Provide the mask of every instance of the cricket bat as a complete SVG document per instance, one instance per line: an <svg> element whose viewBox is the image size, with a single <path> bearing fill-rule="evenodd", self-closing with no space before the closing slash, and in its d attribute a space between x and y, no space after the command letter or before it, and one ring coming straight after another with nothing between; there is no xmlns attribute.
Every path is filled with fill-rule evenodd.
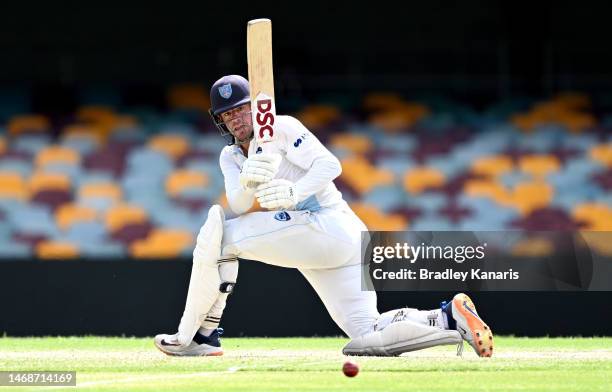
<svg viewBox="0 0 612 392"><path fill-rule="evenodd" d="M273 143L277 136L274 127L276 116L272 53L272 31L270 19L255 19L248 22L247 27L247 49L248 77L250 89L251 108L255 142L266 153L274 153L278 150Z"/></svg>

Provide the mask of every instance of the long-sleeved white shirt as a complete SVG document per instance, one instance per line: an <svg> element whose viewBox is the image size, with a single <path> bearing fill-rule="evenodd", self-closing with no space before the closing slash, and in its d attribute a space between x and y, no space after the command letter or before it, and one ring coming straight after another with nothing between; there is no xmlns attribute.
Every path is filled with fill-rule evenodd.
<svg viewBox="0 0 612 392"><path fill-rule="evenodd" d="M305 210L316 211L322 208L346 205L341 194L332 181L340 175L342 169L339 161L300 121L290 116L277 116L275 120L275 130L278 139L273 143L283 157L276 178L284 179L294 182L298 197L298 203L295 210ZM249 211L254 201L254 194L243 190L239 181L239 177L242 165L246 159L241 149L235 145L224 147L220 155L220 166L224 177L226 193L229 205L233 212L239 215ZM251 142L248 153L249 155L258 153L256 143Z"/></svg>

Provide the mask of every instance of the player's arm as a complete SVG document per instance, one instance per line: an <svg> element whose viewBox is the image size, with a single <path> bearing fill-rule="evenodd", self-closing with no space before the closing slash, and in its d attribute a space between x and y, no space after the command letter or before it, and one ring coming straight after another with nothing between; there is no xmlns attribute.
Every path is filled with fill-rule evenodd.
<svg viewBox="0 0 612 392"><path fill-rule="evenodd" d="M239 215L249 211L253 203L257 185L270 181L274 178L278 170L281 158L280 155L269 155L257 154L243 161L240 168L229 149L224 149L220 157L220 164L224 179L227 199L230 207L235 213Z"/></svg>
<svg viewBox="0 0 612 392"><path fill-rule="evenodd" d="M250 209L254 201L254 192L243 187L240 182L240 177L241 169L231 155L225 148L220 155L220 165L224 178L224 182L226 195L230 209L235 213L239 215L244 213Z"/></svg>
<svg viewBox="0 0 612 392"><path fill-rule="evenodd" d="M262 207L272 209L292 209L300 202L323 189L332 181L340 175L342 170L340 162L315 136L296 119L291 117L285 117L287 123L282 129L282 141L286 149L286 159L308 172L302 178L295 183L286 180L276 179L260 186L256 195Z"/></svg>

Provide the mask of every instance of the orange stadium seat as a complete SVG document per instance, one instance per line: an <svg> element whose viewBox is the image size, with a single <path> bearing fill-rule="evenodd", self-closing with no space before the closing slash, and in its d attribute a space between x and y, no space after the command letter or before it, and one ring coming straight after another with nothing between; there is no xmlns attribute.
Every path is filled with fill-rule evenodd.
<svg viewBox="0 0 612 392"><path fill-rule="evenodd" d="M193 84L182 84L173 86L168 90L167 97L168 103L171 108L178 109L192 109L207 112L210 107L210 100L208 92L201 86Z"/></svg>
<svg viewBox="0 0 612 392"><path fill-rule="evenodd" d="M71 183L70 179L67 175L59 173L54 173L36 172L30 177L29 184L29 189L32 194L36 193L40 191L51 190L55 190L70 191L71 187Z"/></svg>
<svg viewBox="0 0 612 392"><path fill-rule="evenodd" d="M39 133L47 133L50 129L50 123L47 117L41 115L31 114L29 115L23 115L13 116L8 122L7 128L10 135L16 135L24 133L34 132Z"/></svg>
<svg viewBox="0 0 612 392"><path fill-rule="evenodd" d="M579 204L574 207L572 211L572 216L578 221L586 224L585 230L602 231L612 231L612 208L604 204L596 203L585 203L583 204Z"/></svg>
<svg viewBox="0 0 612 392"><path fill-rule="evenodd" d="M101 182L97 183L84 184L80 187L78 193L79 198L105 198L110 199L116 202L120 201L122 197L122 191L120 187L114 183Z"/></svg>
<svg viewBox="0 0 612 392"><path fill-rule="evenodd" d="M73 165L79 165L80 161L80 154L76 151L72 149L64 147L56 146L50 146L39 151L35 158L35 164L39 167L43 167L49 164L58 163Z"/></svg>
<svg viewBox="0 0 612 392"><path fill-rule="evenodd" d="M163 134L151 138L148 144L150 148L164 153L173 159L177 159L184 155L188 152L190 148L189 141L182 135Z"/></svg>
<svg viewBox="0 0 612 392"><path fill-rule="evenodd" d="M369 118L369 122L389 132L397 132L405 129L410 128L423 118L429 114L429 109L424 105L413 103L405 103L400 106L395 107L389 110L372 114Z"/></svg>
<svg viewBox="0 0 612 392"><path fill-rule="evenodd" d="M209 183L208 177L204 173L186 170L177 170L169 175L166 179L165 186L166 192L173 197L178 196L184 189L193 188L203 188Z"/></svg>
<svg viewBox="0 0 612 392"><path fill-rule="evenodd" d="M404 104L402 97L396 94L392 93L371 93L366 96L363 101L363 106L365 110L372 111L378 111L392 109L400 107Z"/></svg>
<svg viewBox="0 0 612 392"><path fill-rule="evenodd" d="M107 106L97 105L90 105L81 107L77 110L76 115L77 120L87 123L94 123L92 124L101 123L105 123L110 121L114 121L115 116L115 112L113 108Z"/></svg>
<svg viewBox="0 0 612 392"><path fill-rule="evenodd" d="M552 155L527 155L520 158L518 164L521 171L529 174L536 178L540 178L545 176L550 173L558 171L560 167L560 163L558 158Z"/></svg>
<svg viewBox="0 0 612 392"><path fill-rule="evenodd" d="M166 245L158 243L150 243L146 240L138 240L131 244L129 248L130 257L131 256L138 259L160 259L175 258L181 255L182 248L174 244Z"/></svg>
<svg viewBox="0 0 612 392"><path fill-rule="evenodd" d="M465 194L472 197L483 197L498 201L499 202L505 200L509 196L509 192L502 184L491 179L477 179L466 181L463 188Z"/></svg>
<svg viewBox="0 0 612 392"><path fill-rule="evenodd" d="M590 158L600 163L604 166L609 168L612 167L612 142L610 143L602 144L592 147L589 153Z"/></svg>
<svg viewBox="0 0 612 392"><path fill-rule="evenodd" d="M340 111L337 107L329 105L308 105L299 112L296 116L307 128L318 128L323 127L338 119L341 115Z"/></svg>
<svg viewBox="0 0 612 392"><path fill-rule="evenodd" d="M552 100L540 102L534 105L528 112L520 113L511 116L510 121L519 128L525 131L532 131L536 126L554 123L564 125L571 132L580 132L596 124L595 117L591 114L583 111L591 106L588 97L580 94L562 94Z"/></svg>
<svg viewBox="0 0 612 392"><path fill-rule="evenodd" d="M71 259L79 257L79 252L78 248L74 245L69 243L50 241L40 241L36 246L35 252L36 256L42 259Z"/></svg>
<svg viewBox="0 0 612 392"><path fill-rule="evenodd" d="M609 226L608 229L599 231L581 231L580 234L590 249L603 256L612 256L612 241L609 240L609 233L606 232L611 230Z"/></svg>
<svg viewBox="0 0 612 392"><path fill-rule="evenodd" d="M0 137L0 155L4 154L4 153L7 149L7 144L6 140L2 137Z"/></svg>
<svg viewBox="0 0 612 392"><path fill-rule="evenodd" d="M330 143L331 147L337 148L344 149L357 154L361 154L366 153L372 150L373 144L371 140L367 137L363 135L358 135L347 133L341 133L339 134L334 134L331 138Z"/></svg>
<svg viewBox="0 0 612 392"><path fill-rule="evenodd" d="M391 171L377 168L371 164L368 160L360 156L353 156L342 160L343 171L341 179L347 183L359 193L364 193L369 191L375 187L381 185L391 185L394 181L394 176Z"/></svg>
<svg viewBox="0 0 612 392"><path fill-rule="evenodd" d="M66 203L58 208L55 213L56 224L60 229L65 230L67 229L75 223L86 221L95 221L97 218L97 213L95 209L71 203Z"/></svg>
<svg viewBox="0 0 612 392"><path fill-rule="evenodd" d="M497 155L495 156L490 156L477 159L472 164L471 168L471 172L478 175L482 175L490 177L494 177L499 176L505 173L512 171L514 166L512 159L510 157L503 155Z"/></svg>
<svg viewBox="0 0 612 392"><path fill-rule="evenodd" d="M404 187L408 193L414 194L418 194L428 189L441 187L446 181L444 174L440 171L436 169L427 167L420 167L411 169L405 173L403 181Z"/></svg>
<svg viewBox="0 0 612 392"><path fill-rule="evenodd" d="M397 214L386 214L381 211L374 205L362 203L352 203L351 207L357 216L365 223L369 230L388 231L399 231L407 229L408 225L408 221L404 216Z"/></svg>
<svg viewBox="0 0 612 392"><path fill-rule="evenodd" d="M6 172L0 172L0 198L15 199L20 200L24 200L28 199L29 195L29 190L26 182L18 173Z"/></svg>
<svg viewBox="0 0 612 392"><path fill-rule="evenodd" d="M512 255L520 257L542 257L550 255L554 252L554 247L553 243L549 240L542 238L528 238L520 241L513 245L511 252Z"/></svg>
<svg viewBox="0 0 612 392"><path fill-rule="evenodd" d="M104 139L117 128L123 126L132 126L138 123L135 117L127 115L118 115L112 108L105 106L93 105L91 106L84 106L78 109L76 115L77 120L93 127L98 135L103 139Z"/></svg>
<svg viewBox="0 0 612 392"><path fill-rule="evenodd" d="M78 125L70 125L64 128L62 132L62 136L64 140L81 139L91 140L94 144L101 145L103 141L103 133L94 125L90 125L80 124Z"/></svg>
<svg viewBox="0 0 612 392"><path fill-rule="evenodd" d="M126 204L119 204L121 205L114 206L108 209L105 214L104 221L108 231L112 233L120 229L129 224L134 224L145 223L148 219L146 211L142 208L138 206Z"/></svg>
<svg viewBox="0 0 612 392"><path fill-rule="evenodd" d="M554 193L554 188L549 184L542 182L527 182L517 184L512 191L508 204L518 210L523 215L527 215L534 210L548 206L552 200Z"/></svg>
<svg viewBox="0 0 612 392"><path fill-rule="evenodd" d="M130 246L130 251L131 255L137 258L165 258L178 257L185 249L193 247L194 235L188 231L180 230L153 229L145 239L136 241Z"/></svg>

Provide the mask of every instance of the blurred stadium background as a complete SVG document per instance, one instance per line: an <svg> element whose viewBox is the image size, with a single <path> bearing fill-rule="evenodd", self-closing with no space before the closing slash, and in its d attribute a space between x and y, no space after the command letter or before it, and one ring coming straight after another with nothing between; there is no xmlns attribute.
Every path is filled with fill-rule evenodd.
<svg viewBox="0 0 612 392"><path fill-rule="evenodd" d="M217 155L224 144L208 117L208 87L219 76L230 73L246 74L245 21L265 15L273 20L278 112L298 117L342 160L343 173L336 183L356 212L372 230L608 230L612 229L612 56L609 50L606 13L594 8L558 3L530 8L481 2L449 6L409 4L380 9L376 16L347 2L307 7L298 14L288 6L259 13L239 2L231 10L219 5L110 6L78 4L60 12L50 3L35 11L12 9L0 28L0 251L3 298L12 298L0 320L0 330L13 334L62 334L67 333L150 334L175 325L183 302L193 241L207 208L214 203L226 205ZM272 268L246 265L239 281L245 292L262 290L248 278L264 274L260 285L290 288L300 278ZM610 324L553 326L553 322L528 329L508 321L501 331L532 334L608 333ZM233 333L260 334L337 333L333 326L274 329L239 326ZM571 296L582 312L598 308L611 299L607 293ZM228 318L238 325L237 312L253 306L242 292L230 301ZM303 306L322 320L326 317L307 287L302 288ZM48 320L33 327L32 317L18 310L36 305ZM554 306L562 294L540 296L536 306ZM381 296L384 304L413 301L394 293ZM484 303L499 303L501 295L483 294ZM112 317L95 316L112 301ZM154 317L152 308L161 301L165 315ZM440 295L418 294L417 305ZM163 281L171 273L178 277L170 286ZM143 263L154 258L168 260L154 265ZM600 243L601 251L611 252L610 244ZM61 302L69 309L53 309Z"/></svg>

